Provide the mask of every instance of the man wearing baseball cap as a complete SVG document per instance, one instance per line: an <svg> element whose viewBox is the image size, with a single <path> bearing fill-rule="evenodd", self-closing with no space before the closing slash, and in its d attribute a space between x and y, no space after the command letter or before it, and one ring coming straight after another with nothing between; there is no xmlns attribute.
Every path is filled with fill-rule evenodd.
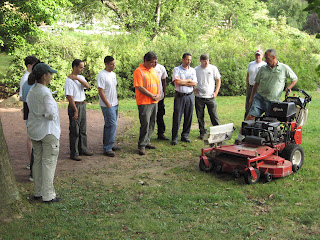
<svg viewBox="0 0 320 240"><path fill-rule="evenodd" d="M249 102L250 109L247 116L246 116L245 120L253 120L258 117L259 117L264 113L268 115L272 102L278 102L285 87L287 79L290 79L290 83L286 89L287 92L290 93L292 88L294 87L298 80L296 75L288 65L282 63L277 60L277 52L273 49L268 49L265 53L265 58L267 65L262 66L258 72L255 79L255 84L254 84ZM241 130L235 142L236 144L240 143L243 139L242 131Z"/></svg>
<svg viewBox="0 0 320 240"><path fill-rule="evenodd" d="M246 117L250 109L249 102L254 84L255 84L255 78L257 74L261 67L262 66L266 65L266 62L262 61L263 55L263 51L259 49L255 51L255 61L250 62L248 65L247 69L246 86L247 86L246 93L246 98L245 113L244 120Z"/></svg>

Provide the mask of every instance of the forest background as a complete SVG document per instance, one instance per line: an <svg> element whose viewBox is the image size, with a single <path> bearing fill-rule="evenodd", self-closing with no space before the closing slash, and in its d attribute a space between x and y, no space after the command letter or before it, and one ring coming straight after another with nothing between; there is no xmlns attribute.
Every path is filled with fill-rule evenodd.
<svg viewBox="0 0 320 240"><path fill-rule="evenodd" d="M315 35L320 32L320 20L313 10L304 11L309 2L302 0L233 0L227 1L197 0L193 1L181 0L119 0L115 1L97 0L31 0L27 1L4 1L0 8L0 42L2 57L9 55L12 62L9 68L0 71L0 84L8 96L18 92L20 79L25 68L23 60L27 55L32 55L49 64L58 71L49 88L57 92L57 99L64 99L64 80L71 71L71 63L76 57L85 60L85 70L83 74L90 83L95 84L97 74L104 68L103 60L106 55L112 55L116 60L116 73L118 77L118 93L120 98L126 98L135 95L131 90L133 83L132 73L143 60L144 53L154 51L158 56L159 62L165 66L170 77L174 67L180 65L183 52L190 52L193 56L192 67L199 65L199 56L203 53L209 53L212 64L217 66L222 76L220 95L229 96L245 94L245 83L246 69L249 62L254 60L254 50L273 48L278 51L278 60L289 65L297 75L299 79L296 89L316 90L320 83L318 74L320 59L319 41ZM98 100L97 88L91 88L87 93L87 99L92 102ZM87 34L78 30L94 30L99 29L99 33ZM167 89L167 95L171 96L175 90L170 84ZM77 27L70 27L69 22L78 22ZM42 32L39 26L48 29Z"/></svg>

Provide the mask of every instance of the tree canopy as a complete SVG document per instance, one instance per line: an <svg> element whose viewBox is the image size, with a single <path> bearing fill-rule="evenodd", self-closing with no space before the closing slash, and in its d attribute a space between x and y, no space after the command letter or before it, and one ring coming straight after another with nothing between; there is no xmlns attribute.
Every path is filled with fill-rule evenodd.
<svg viewBox="0 0 320 240"><path fill-rule="evenodd" d="M2 1L0 8L0 45L2 48L12 50L16 46L22 45L25 42L33 38L37 34L38 30L38 26L43 23L46 24L51 24L56 21L65 8L72 6L71 2L68 0L35 0L21 1L9 0L7 1Z"/></svg>

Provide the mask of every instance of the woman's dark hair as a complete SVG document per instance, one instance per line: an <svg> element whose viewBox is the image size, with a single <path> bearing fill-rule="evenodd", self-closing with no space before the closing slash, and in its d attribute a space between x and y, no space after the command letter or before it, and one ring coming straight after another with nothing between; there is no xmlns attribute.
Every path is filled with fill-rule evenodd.
<svg viewBox="0 0 320 240"><path fill-rule="evenodd" d="M36 63L39 62L40 62L36 57L32 56L27 56L29 57L26 57L24 61L25 61L25 66L27 66L28 64L32 64L31 65Z"/></svg>
<svg viewBox="0 0 320 240"><path fill-rule="evenodd" d="M41 79L42 75L43 76L42 72L36 71L34 71L35 66L40 63L44 63L42 62L38 61L40 62L36 62L33 67L32 70L33 70L30 74L28 78L28 83L29 85L33 85L36 82L40 83Z"/></svg>

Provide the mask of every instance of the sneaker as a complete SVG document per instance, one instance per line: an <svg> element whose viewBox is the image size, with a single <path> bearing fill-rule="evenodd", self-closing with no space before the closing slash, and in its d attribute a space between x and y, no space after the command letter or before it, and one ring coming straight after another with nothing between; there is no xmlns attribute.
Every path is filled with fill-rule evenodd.
<svg viewBox="0 0 320 240"><path fill-rule="evenodd" d="M188 138L181 138L181 141L189 143L191 143L191 140Z"/></svg>
<svg viewBox="0 0 320 240"><path fill-rule="evenodd" d="M168 138L163 134L159 134L158 137L159 140L169 140L169 138Z"/></svg>
<svg viewBox="0 0 320 240"><path fill-rule="evenodd" d="M104 154L105 155L109 157L114 157L115 156L115 152L113 151L105 151Z"/></svg>
<svg viewBox="0 0 320 240"><path fill-rule="evenodd" d="M62 199L58 197L55 197L55 198L49 201L43 201L43 203L50 204L51 203L60 202Z"/></svg>
<svg viewBox="0 0 320 240"><path fill-rule="evenodd" d="M37 201L42 200L42 196L33 196L33 200Z"/></svg>
<svg viewBox="0 0 320 240"><path fill-rule="evenodd" d="M243 139L244 139L244 136L241 134L239 134L235 141L236 146L237 145L240 145L241 144Z"/></svg>
<svg viewBox="0 0 320 240"><path fill-rule="evenodd" d="M115 147L112 147L112 151L117 151L121 150L121 148L117 146L113 146Z"/></svg>
<svg viewBox="0 0 320 240"><path fill-rule="evenodd" d="M34 182L34 180L30 175L29 177L29 181Z"/></svg>
<svg viewBox="0 0 320 240"><path fill-rule="evenodd" d="M178 144L177 140L173 141L172 140L171 145L177 145Z"/></svg>
<svg viewBox="0 0 320 240"><path fill-rule="evenodd" d="M138 154L141 155L145 155L145 148L141 148L141 150L140 148Z"/></svg>
<svg viewBox="0 0 320 240"><path fill-rule="evenodd" d="M77 161L81 161L81 158L78 156L74 156L69 158L72 158L70 159Z"/></svg>
<svg viewBox="0 0 320 240"><path fill-rule="evenodd" d="M85 151L87 152L83 152L82 155L88 156L92 156L94 153L90 151Z"/></svg>
<svg viewBox="0 0 320 240"><path fill-rule="evenodd" d="M148 144L148 146L147 144L145 148L150 149L156 149L156 146L152 145L153 144Z"/></svg>

